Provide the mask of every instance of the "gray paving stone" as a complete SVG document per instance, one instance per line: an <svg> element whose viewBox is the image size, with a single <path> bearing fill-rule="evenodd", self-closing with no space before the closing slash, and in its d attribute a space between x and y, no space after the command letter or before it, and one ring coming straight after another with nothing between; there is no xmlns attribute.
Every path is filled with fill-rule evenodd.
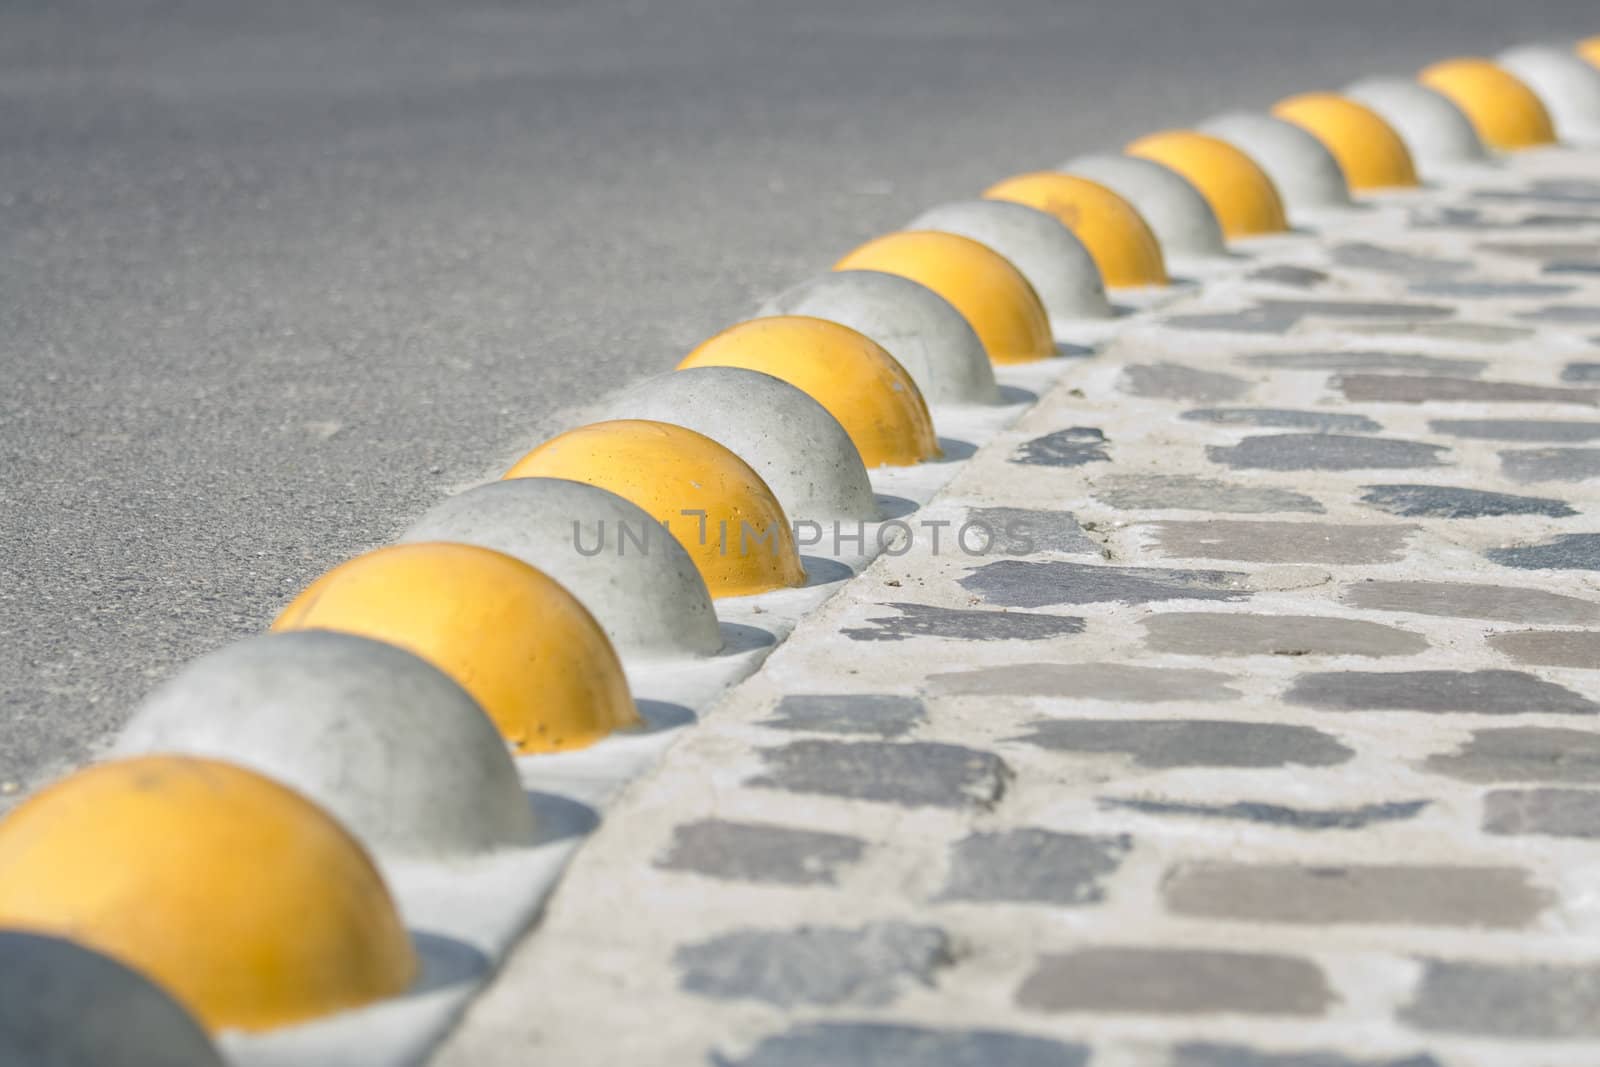
<svg viewBox="0 0 1600 1067"><path fill-rule="evenodd" d="M1600 362L1573 362L1567 364L1562 373L1561 380L1572 382L1591 382L1600 381Z"/></svg>
<svg viewBox="0 0 1600 1067"><path fill-rule="evenodd" d="M943 695L1008 695L1151 703L1181 701L1220 701L1235 699L1241 694L1226 683L1232 680L1229 675L1201 669L1143 667L1117 663L1030 663L933 674L928 679L930 691Z"/></svg>
<svg viewBox="0 0 1600 1067"><path fill-rule="evenodd" d="M1300 288L1313 288L1330 279L1330 275L1320 270L1289 264L1273 264L1253 271L1246 276L1248 280L1289 286Z"/></svg>
<svg viewBox="0 0 1600 1067"><path fill-rule="evenodd" d="M1549 202L1583 204L1600 204L1600 189L1595 183L1579 180L1553 179L1541 179L1529 183L1527 187L1519 189L1490 189L1473 191L1473 198L1482 200L1519 202L1531 200Z"/></svg>
<svg viewBox="0 0 1600 1067"><path fill-rule="evenodd" d="M950 1030L868 1022L814 1022L800 1024L780 1034L765 1038L741 1060L712 1054L712 1067L1086 1067L1091 1052L1087 1046L997 1030Z"/></svg>
<svg viewBox="0 0 1600 1067"><path fill-rule="evenodd" d="M1189 559L1216 559L1245 562L1351 564L1395 562L1404 557L1407 538L1419 528L1409 524L1366 525L1234 520L1168 521L1147 523L1159 551L1167 557Z"/></svg>
<svg viewBox="0 0 1600 1067"><path fill-rule="evenodd" d="M1434 959L1426 961L1423 977L1411 1002L1399 1011L1401 1020L1425 1031L1508 1038L1557 1040L1600 1037L1600 967L1499 964Z"/></svg>
<svg viewBox="0 0 1600 1067"><path fill-rule="evenodd" d="M1134 396L1202 401L1222 401L1240 398L1253 388L1253 383L1235 376L1172 363L1127 365L1123 370L1119 388L1124 392Z"/></svg>
<svg viewBox="0 0 1600 1067"><path fill-rule="evenodd" d="M805 694L784 696L777 705L772 716L763 721L763 725L778 729L850 735L870 735L882 738L892 738L904 735L926 720L926 709L921 700L911 697L876 694Z"/></svg>
<svg viewBox="0 0 1600 1067"><path fill-rule="evenodd" d="M1233 311L1179 314L1167 316L1161 323L1171 329L1281 335L1288 333L1298 322L1301 316L1293 311L1260 307L1251 307Z"/></svg>
<svg viewBox="0 0 1600 1067"><path fill-rule="evenodd" d="M1206 455L1211 461L1236 469L1292 471L1313 470L1408 469L1444 465L1442 455L1450 450L1445 446L1397 439L1356 436L1332 433L1264 435L1246 437L1235 446L1207 446Z"/></svg>
<svg viewBox="0 0 1600 1067"><path fill-rule="evenodd" d="M1334 384L1348 400L1356 402L1409 403L1441 402L1446 403L1553 403L1594 406L1600 402L1600 391L1537 385L1522 383L1437 376L1345 374L1335 378Z"/></svg>
<svg viewBox="0 0 1600 1067"><path fill-rule="evenodd" d="M1039 552L1086 553L1099 555L1101 546L1086 534L1070 512L1009 507L969 508L968 523L982 526L993 533L986 555L1027 555Z"/></svg>
<svg viewBox="0 0 1600 1067"><path fill-rule="evenodd" d="M1284 512L1323 513L1324 507L1311 496L1282 489L1232 484L1216 480L1177 475L1125 475L1102 480L1091 489L1093 495L1110 506L1122 510L1150 509L1195 510L1230 513L1263 513Z"/></svg>
<svg viewBox="0 0 1600 1067"><path fill-rule="evenodd" d="M1522 188L1477 190L1473 192L1474 199L1515 201L1530 200L1540 200L1570 203L1600 204L1600 184L1583 179L1535 179Z"/></svg>
<svg viewBox="0 0 1600 1067"><path fill-rule="evenodd" d="M1470 739L1455 752L1431 755L1422 765L1429 771L1466 781L1483 783L1529 781L1580 783L1600 782L1600 735L1595 732L1546 727L1510 727L1475 731Z"/></svg>
<svg viewBox="0 0 1600 1067"><path fill-rule="evenodd" d="M1436 229L1441 226L1451 229L1482 230L1526 230L1531 229L1568 230L1591 224L1596 220L1592 214L1559 214L1554 211L1531 211L1525 214L1487 216L1481 212L1462 208L1443 208L1435 213L1434 226L1427 226L1422 222L1413 221L1413 229Z"/></svg>
<svg viewBox="0 0 1600 1067"><path fill-rule="evenodd" d="M1236 820L1308 831L1339 830L1358 830L1372 825L1411 819L1431 803L1423 800L1376 803L1341 809L1305 809L1265 803L1244 801L1222 804L1195 803L1143 798L1101 797L1096 802L1103 808L1128 810L1142 814Z"/></svg>
<svg viewBox="0 0 1600 1067"><path fill-rule="evenodd" d="M1539 309L1518 313L1516 317L1525 321L1556 324L1576 324L1581 325L1600 324L1600 305L1566 304L1568 305L1552 305Z"/></svg>
<svg viewBox="0 0 1600 1067"><path fill-rule="evenodd" d="M1365 416L1345 413L1265 408L1203 408L1183 412L1181 419L1228 425L1244 425L1268 428L1292 428L1314 430L1320 432L1346 431L1353 432L1374 432L1382 429L1381 424Z"/></svg>
<svg viewBox="0 0 1600 1067"><path fill-rule="evenodd" d="M1571 213L1537 212L1525 215L1516 221L1516 225L1527 227L1538 227L1568 229L1579 227L1593 226L1600 218L1592 213Z"/></svg>
<svg viewBox="0 0 1600 1067"><path fill-rule="evenodd" d="M1549 275L1600 275L1600 262L1591 258L1581 260L1562 260L1547 262L1542 269L1542 273Z"/></svg>
<svg viewBox="0 0 1600 1067"><path fill-rule="evenodd" d="M861 860L867 844L860 838L840 834L795 829L781 826L716 819L707 819L675 827L671 848L654 863L661 869L685 871L725 880L792 885L835 885L840 869Z"/></svg>
<svg viewBox="0 0 1600 1067"><path fill-rule="evenodd" d="M1463 519L1512 515L1542 515L1554 518L1568 517L1579 513L1560 499L1523 496L1457 487L1413 484L1363 486L1362 502L1388 513L1403 517Z"/></svg>
<svg viewBox="0 0 1600 1067"><path fill-rule="evenodd" d="M1354 583L1343 588L1341 599L1345 604L1362 609L1392 611L1435 616L1469 618L1531 624L1574 625L1600 622L1600 604L1586 599L1536 589L1486 584L1418 581L1368 581Z"/></svg>
<svg viewBox="0 0 1600 1067"><path fill-rule="evenodd" d="M1476 244L1478 249L1496 254L1538 260L1551 260L1591 255L1594 250L1593 245L1585 242L1523 242L1489 241Z"/></svg>
<svg viewBox="0 0 1600 1067"><path fill-rule="evenodd" d="M1013 772L994 754L963 746L930 742L852 742L806 739L758 751L768 772L749 781L750 786L915 807L924 806L988 810L1002 797Z"/></svg>
<svg viewBox="0 0 1600 1067"><path fill-rule="evenodd" d="M1430 281L1408 285L1408 292L1418 295L1465 299L1506 298L1531 298L1562 296L1576 291L1576 286L1553 283L1461 280L1457 281Z"/></svg>
<svg viewBox="0 0 1600 1067"><path fill-rule="evenodd" d="M1274 314L1293 314L1297 316L1340 319L1374 319L1412 321L1450 318L1455 315L1455 308L1442 305L1400 302L1262 299L1258 304Z"/></svg>
<svg viewBox="0 0 1600 1067"><path fill-rule="evenodd" d="M1250 595L1244 584L1248 577L1243 572L1106 566L1061 562L1040 562L1005 560L976 567L957 584L980 595L986 602L1011 607L1039 607L1051 605L1114 602L1131 604L1184 599L1223 601L1242 601Z"/></svg>
<svg viewBox="0 0 1600 1067"><path fill-rule="evenodd" d="M1204 1043L1188 1043L1175 1047L1168 1067L1445 1067L1431 1055L1421 1053L1394 1058L1353 1058L1336 1052L1319 1050L1291 1052L1263 1051L1240 1045Z"/></svg>
<svg viewBox="0 0 1600 1067"><path fill-rule="evenodd" d="M841 631L845 637L858 641L899 641L922 637L976 641L1043 640L1082 633L1085 626L1083 618L1021 612L950 609L907 603L892 603L884 605L902 613L897 617L874 617L866 620L870 628L846 628Z"/></svg>
<svg viewBox="0 0 1600 1067"><path fill-rule="evenodd" d="M1412 322L1372 324L1353 323L1341 326L1340 333L1391 336L1405 336L1433 340L1479 344L1504 344L1532 337L1537 331L1530 327L1519 327L1477 322Z"/></svg>
<svg viewBox="0 0 1600 1067"><path fill-rule="evenodd" d="M1429 647L1425 639L1415 633L1375 622L1318 616L1266 615L1212 612L1171 612L1142 619L1147 634L1146 645L1154 651L1209 656L1292 655L1354 655L1378 657L1415 654Z"/></svg>
<svg viewBox="0 0 1600 1067"><path fill-rule="evenodd" d="M803 927L791 931L743 930L679 948L674 956L683 990L715 999L754 999L785 1008L803 1005L883 1006L895 1001L909 984L932 988L937 971L954 963L948 937L936 927L882 921L857 928Z"/></svg>
<svg viewBox="0 0 1600 1067"><path fill-rule="evenodd" d="M1452 671L1448 669L1404 672L1329 672L1300 675L1284 698L1289 702L1335 711L1399 710L1435 713L1464 712L1502 715L1532 713L1593 714L1600 707L1580 694L1527 673L1507 670Z"/></svg>
<svg viewBox="0 0 1600 1067"><path fill-rule="evenodd" d="M1487 559L1504 566L1523 569L1584 570L1600 570L1600 534L1584 533L1559 536L1541 544L1489 550L1484 554Z"/></svg>
<svg viewBox="0 0 1600 1067"><path fill-rule="evenodd" d="M1537 835L1574 838L1600 838L1600 791L1558 788L1534 788L1530 789L1491 791L1485 798L1482 828L1486 833L1508 836Z"/></svg>
<svg viewBox="0 0 1600 1067"><path fill-rule="evenodd" d="M1447 206L1430 206L1412 209L1408 214L1407 229L1420 230L1445 229L1475 230L1484 231L1517 229L1525 225L1525 220L1490 216L1478 209Z"/></svg>
<svg viewBox="0 0 1600 1067"><path fill-rule="evenodd" d="M1472 377L1482 372L1487 366L1487 361L1463 358L1450 358L1419 354L1378 351L1336 351L1262 353L1237 357L1235 361L1245 365L1291 370L1342 372L1377 371L1407 371L1417 374L1438 374Z"/></svg>
<svg viewBox="0 0 1600 1067"><path fill-rule="evenodd" d="M1030 828L1006 831L973 833L956 843L951 852L949 874L940 899L988 902L1036 903L1063 906L1095 904L1105 898L1103 880L1115 873L1134 844L1129 836L1065 834Z"/></svg>
<svg viewBox="0 0 1600 1067"><path fill-rule="evenodd" d="M1353 751L1332 736L1314 728L1288 724L1201 720L1051 719L1030 723L1030 733L1013 739L1051 751L1084 754L1112 754L1130 757L1136 766L1157 769L1185 767L1242 768L1274 768L1294 765L1321 767L1341 764L1353 757Z"/></svg>
<svg viewBox="0 0 1600 1067"><path fill-rule="evenodd" d="M1011 462L1027 465L1062 467L1073 467L1095 462L1110 462L1110 457L1106 450L1108 442L1103 432L1093 427L1070 427L1022 443L1011 458Z"/></svg>
<svg viewBox="0 0 1600 1067"><path fill-rule="evenodd" d="M1323 866L1199 862L1182 864L1167 873L1161 887L1167 908L1178 915L1212 919L1303 924L1395 924L1497 928L1519 928L1531 925L1555 898L1532 883L1527 872L1517 867L1434 865L1359 865Z"/></svg>
<svg viewBox="0 0 1600 1067"><path fill-rule="evenodd" d="M1318 966L1305 959L1279 954L1136 947L1102 947L1043 957L1018 991L1016 1001L1022 1008L1052 1013L1083 1012L1171 1014L1321 1015L1335 998Z"/></svg>
<svg viewBox="0 0 1600 1067"><path fill-rule="evenodd" d="M1567 443L1588 441L1600 438L1600 421L1537 420L1521 419L1444 419L1430 421L1429 425L1432 432L1467 438L1494 440Z"/></svg>
<svg viewBox="0 0 1600 1067"><path fill-rule="evenodd" d="M1473 268L1472 260L1447 259L1408 252L1364 242L1350 242L1333 246L1327 251L1331 261L1343 267L1409 276L1433 277L1458 274Z"/></svg>
<svg viewBox="0 0 1600 1067"><path fill-rule="evenodd" d="M1489 635L1488 642L1490 647L1523 664L1588 669L1600 669L1600 631L1526 631Z"/></svg>
<svg viewBox="0 0 1600 1067"><path fill-rule="evenodd" d="M1600 448L1550 448L1540 449L1500 451L1499 456L1505 475L1518 482L1563 481L1573 482L1600 477Z"/></svg>

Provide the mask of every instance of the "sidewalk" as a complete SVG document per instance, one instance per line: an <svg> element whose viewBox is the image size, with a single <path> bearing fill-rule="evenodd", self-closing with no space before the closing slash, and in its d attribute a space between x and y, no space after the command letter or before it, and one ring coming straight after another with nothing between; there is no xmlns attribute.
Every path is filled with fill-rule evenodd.
<svg viewBox="0 0 1600 1067"><path fill-rule="evenodd" d="M1019 423L980 450L946 489L912 516L908 551L882 557L800 625L759 671L710 709L612 809L566 873L545 914L434 1062L451 1067L503 1064L1046 1065L1217 1067L1546 1067L1600 1063L1600 790L1597 710L1600 416L1600 151L1550 150L1330 220L1316 232L1265 242L1183 302L1127 320L1108 347L1077 362ZM951 540L972 519L1029 535L978 557ZM925 522L947 520L937 552Z"/></svg>

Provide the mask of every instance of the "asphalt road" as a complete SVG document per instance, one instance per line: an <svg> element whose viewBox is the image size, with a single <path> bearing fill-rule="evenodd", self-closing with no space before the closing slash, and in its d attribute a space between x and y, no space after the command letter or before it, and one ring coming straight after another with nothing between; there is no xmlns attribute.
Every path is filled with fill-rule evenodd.
<svg viewBox="0 0 1600 1067"><path fill-rule="evenodd" d="M97 750L144 691L190 657L264 626L287 597L329 565L388 539L445 492L487 477L608 391L669 366L696 341L749 313L760 296L826 267L839 253L942 200L970 195L992 180L1231 106L1264 106L1288 91L1336 86L1366 72L1405 73L1438 56L1600 31L1592 0L1327 0L1119 0L1115 2L850 0L506 2L10 0L0 5L0 791L22 789Z"/></svg>

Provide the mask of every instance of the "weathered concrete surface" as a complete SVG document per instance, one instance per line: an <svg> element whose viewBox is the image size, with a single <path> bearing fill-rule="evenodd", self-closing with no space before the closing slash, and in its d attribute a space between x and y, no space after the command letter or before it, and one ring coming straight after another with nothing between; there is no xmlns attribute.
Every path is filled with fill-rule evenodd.
<svg viewBox="0 0 1600 1067"><path fill-rule="evenodd" d="M1562 274L1570 294L1533 290L1545 260L1482 245L1548 241L1548 229L1524 223L1540 179L1592 182L1600 157L1553 151L1472 180L1510 195L1477 198L1449 185L1342 221L1336 241L1310 234L1266 248L1172 307L1126 320L1104 350L1075 361L1037 406L977 456L919 518L1036 515L1052 533L1030 551L934 552L925 539L853 580L636 784L581 855L544 919L438 1060L448 1067L531 1059L668 1064L1095 1064L1127 1067L1550 1067L1600 1062L1600 908L1600 491L1571 464L1533 484L1507 451L1583 448L1595 439L1591 382L1594 326L1575 310L1600 305L1600 275ZM1562 241L1600 240L1600 206L1563 203Z"/></svg>

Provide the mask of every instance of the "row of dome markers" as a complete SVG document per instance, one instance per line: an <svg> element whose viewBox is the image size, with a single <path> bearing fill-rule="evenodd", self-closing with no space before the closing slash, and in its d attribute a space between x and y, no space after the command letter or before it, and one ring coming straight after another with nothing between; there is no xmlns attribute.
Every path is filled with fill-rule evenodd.
<svg viewBox="0 0 1600 1067"><path fill-rule="evenodd" d="M1415 82L1382 79L1284 100L1268 114L1239 113L1134 141L1123 155L1093 155L998 183L977 200L944 206L867 245L696 349L676 369L617 398L614 418L565 432L531 450L496 483L463 492L427 514L397 544L356 557L316 579L281 612L269 633L200 659L146 700L120 738L113 757L41 790L0 822L0 1062L220 1064L209 1032L273 1030L394 996L414 983L418 957L379 866L392 858L445 859L527 844L535 830L513 758L583 748L641 721L622 664L715 654L722 640L713 601L800 586L807 580L788 517L878 519L868 468L914 466L939 455L929 407L999 403L992 366L1046 359L1063 323L1110 315L1104 289L1166 285L1166 260L1220 255L1227 240L1286 231L1290 214L1349 203L1349 193L1417 185L1419 176L1600 129L1600 37L1572 52L1540 47L1434 65ZM648 551L573 551L574 519L621 531L672 530Z"/></svg>

